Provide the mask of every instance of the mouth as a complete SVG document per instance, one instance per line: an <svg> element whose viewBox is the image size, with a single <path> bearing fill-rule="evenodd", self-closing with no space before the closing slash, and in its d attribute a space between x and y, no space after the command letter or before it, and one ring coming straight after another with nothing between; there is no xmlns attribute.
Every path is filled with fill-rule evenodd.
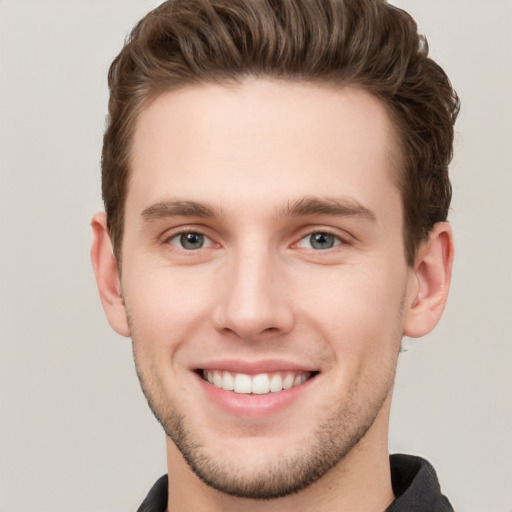
<svg viewBox="0 0 512 512"><path fill-rule="evenodd" d="M206 369L196 371L204 380L219 389L227 391L231 391L238 394L250 394L263 395L271 393L278 393L296 387L300 386L309 380L315 377L319 372L315 371L289 371L252 374L238 373L217 369Z"/></svg>

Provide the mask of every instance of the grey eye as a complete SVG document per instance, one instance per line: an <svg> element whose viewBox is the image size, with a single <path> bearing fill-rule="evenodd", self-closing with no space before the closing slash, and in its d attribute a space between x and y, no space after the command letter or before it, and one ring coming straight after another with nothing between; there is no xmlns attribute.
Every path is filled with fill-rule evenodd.
<svg viewBox="0 0 512 512"><path fill-rule="evenodd" d="M318 232L320 233L314 233L309 236L309 243L310 247L314 249L321 250L329 249L333 247L339 243L339 241L337 237L333 235L326 233Z"/></svg>
<svg viewBox="0 0 512 512"><path fill-rule="evenodd" d="M185 249L190 250L194 250L202 248L204 244L205 240L204 235L197 233L182 233L179 237L179 242L181 246Z"/></svg>

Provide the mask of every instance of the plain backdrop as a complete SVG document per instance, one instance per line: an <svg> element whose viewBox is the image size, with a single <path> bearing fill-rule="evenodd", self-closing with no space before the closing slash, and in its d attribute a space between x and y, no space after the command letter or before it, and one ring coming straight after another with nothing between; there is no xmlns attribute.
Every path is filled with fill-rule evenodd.
<svg viewBox="0 0 512 512"><path fill-rule="evenodd" d="M130 341L116 335L107 324L100 305L89 260L90 216L101 207L99 162L107 99L106 76L109 64L120 49L126 34L141 16L160 2L145 0L0 0L0 512L110 512L136 510L153 481L166 471L164 436L145 403L133 368ZM451 216L457 247L452 290L446 313L437 330L426 338L406 341L409 351L401 355L391 422L390 450L423 455L435 465L444 489L458 512L512 512L512 32L512 0L403 0L395 2L413 15L428 38L434 58L447 70L464 103L456 129L456 154L452 167L454 198Z"/></svg>

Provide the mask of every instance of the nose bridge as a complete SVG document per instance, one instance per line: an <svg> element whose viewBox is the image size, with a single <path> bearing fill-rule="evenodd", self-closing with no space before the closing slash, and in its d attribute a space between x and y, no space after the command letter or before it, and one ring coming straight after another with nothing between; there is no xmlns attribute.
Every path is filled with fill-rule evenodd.
<svg viewBox="0 0 512 512"><path fill-rule="evenodd" d="M224 275L222 295L217 306L216 322L219 329L235 333L240 337L249 339L263 334L276 333L283 333L289 331L293 322L291 306L286 297L286 289L284 276L279 263L279 258L266 246L259 244L253 244L234 253Z"/></svg>

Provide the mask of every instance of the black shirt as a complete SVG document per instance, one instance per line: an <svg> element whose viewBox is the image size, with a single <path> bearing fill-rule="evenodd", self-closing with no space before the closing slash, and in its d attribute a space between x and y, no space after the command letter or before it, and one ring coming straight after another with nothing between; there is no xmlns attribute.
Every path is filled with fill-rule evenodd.
<svg viewBox="0 0 512 512"><path fill-rule="evenodd" d="M435 470L429 462L419 457L400 454L390 456L391 475L393 491L396 497L395 501L387 508L385 512L455 512L447 498L441 494L440 487Z"/></svg>
<svg viewBox="0 0 512 512"><path fill-rule="evenodd" d="M439 483L434 468L425 459L407 455L398 454L390 456L392 485L396 500L383 512L453 512L453 508L446 497L441 494ZM154 485L137 512L166 512L168 498L168 482L167 475L163 475Z"/></svg>

